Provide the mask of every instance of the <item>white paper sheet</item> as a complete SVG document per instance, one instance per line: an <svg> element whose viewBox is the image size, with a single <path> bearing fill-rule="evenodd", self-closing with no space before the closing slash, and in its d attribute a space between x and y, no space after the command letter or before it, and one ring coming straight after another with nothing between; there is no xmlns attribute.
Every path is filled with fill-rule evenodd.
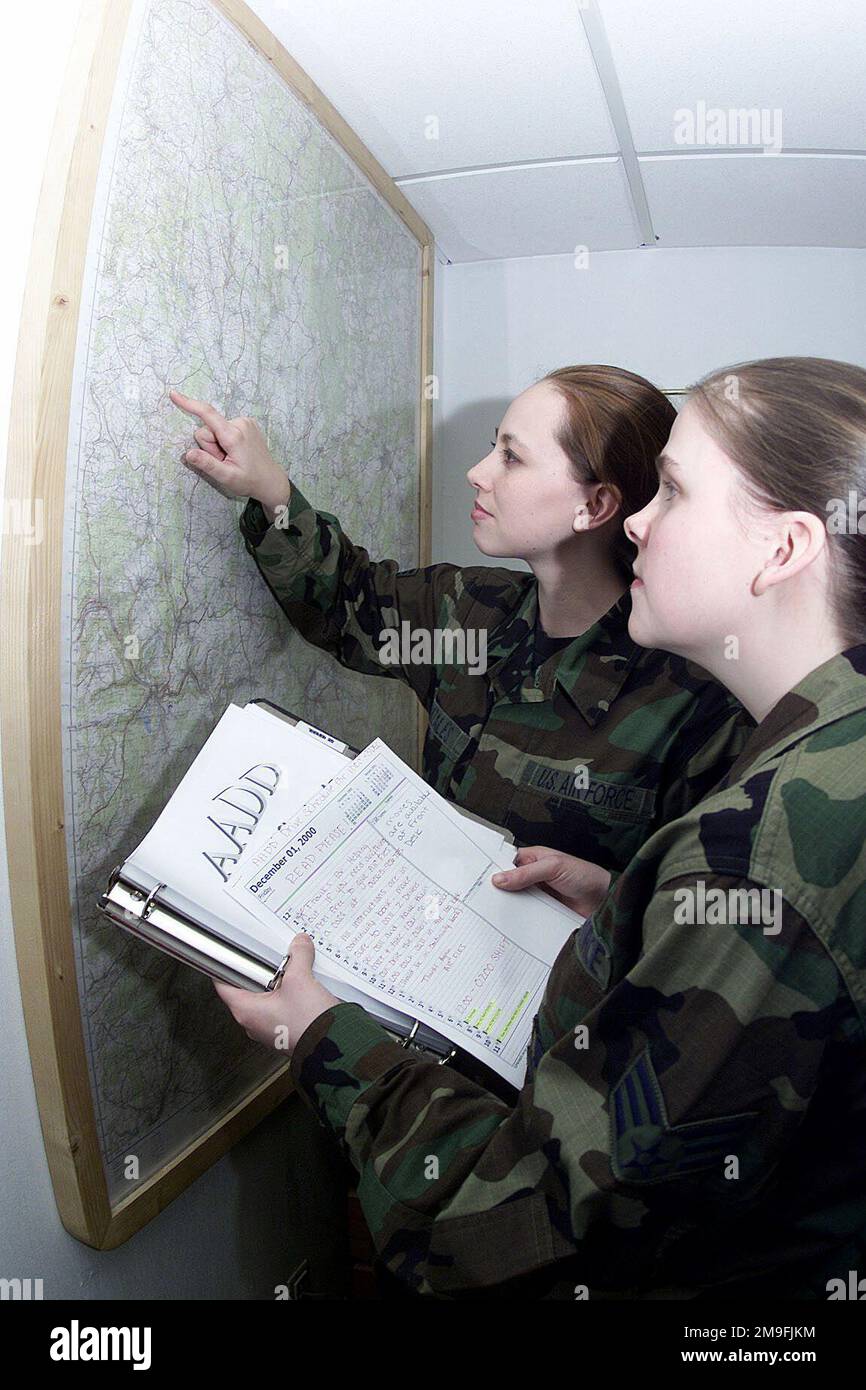
<svg viewBox="0 0 866 1390"><path fill-rule="evenodd" d="M219 918L226 919L225 881L237 864L260 823L265 830L293 811L348 763L341 754L253 705L243 709L233 704L228 707L158 819L127 862L141 874L180 890L188 901ZM288 935L244 914L230 914L245 932L285 951Z"/></svg>
<svg viewBox="0 0 866 1390"><path fill-rule="evenodd" d="M297 813L286 817L271 835L258 835L224 890L263 923L307 931L316 943L317 957L347 971L375 998L420 1017L517 1086L522 1084L531 1026L556 955L581 919L536 888L512 895L492 887L491 873L513 864L513 848L493 848L489 835L479 844L471 824L377 739Z"/></svg>

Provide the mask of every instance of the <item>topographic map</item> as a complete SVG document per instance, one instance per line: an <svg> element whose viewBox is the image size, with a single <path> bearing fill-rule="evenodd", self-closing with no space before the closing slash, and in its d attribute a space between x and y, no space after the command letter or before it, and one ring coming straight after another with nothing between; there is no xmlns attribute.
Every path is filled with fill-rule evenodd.
<svg viewBox="0 0 866 1390"><path fill-rule="evenodd" d="M170 386L260 422L273 453L315 505L338 516L349 536L377 557L418 564L418 401L420 382L420 246L380 195L260 54L207 0L135 0L99 173L78 331L66 485L62 640L64 768L71 897L82 1012L98 1127L111 1200L128 1195L284 1061L248 1041L216 996L210 981L111 925L94 907L111 871L143 838L228 704L264 696L360 747L382 732L401 757L414 762L416 714L413 698L397 681L356 676L294 634L244 547L236 524L243 504L226 498L180 463L195 424L167 398Z"/></svg>

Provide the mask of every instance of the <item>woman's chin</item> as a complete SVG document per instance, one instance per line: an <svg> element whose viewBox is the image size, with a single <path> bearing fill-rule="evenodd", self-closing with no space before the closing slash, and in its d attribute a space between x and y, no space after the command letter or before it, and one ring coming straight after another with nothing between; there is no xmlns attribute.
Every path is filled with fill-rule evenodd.
<svg viewBox="0 0 866 1390"><path fill-rule="evenodd" d="M633 605L628 624L628 633L634 643L643 648L651 648L680 656L688 660L697 661L693 644L687 640L684 633L655 623L647 615L635 610Z"/></svg>
<svg viewBox="0 0 866 1390"><path fill-rule="evenodd" d="M495 557L504 554L502 550L497 548L494 542L483 534L483 523L473 523L473 540L477 548L485 555Z"/></svg>
<svg viewBox="0 0 866 1390"><path fill-rule="evenodd" d="M661 645L656 634L653 630L653 626L647 615L635 611L634 603L628 621L628 632L631 639L638 645L644 647L657 647Z"/></svg>

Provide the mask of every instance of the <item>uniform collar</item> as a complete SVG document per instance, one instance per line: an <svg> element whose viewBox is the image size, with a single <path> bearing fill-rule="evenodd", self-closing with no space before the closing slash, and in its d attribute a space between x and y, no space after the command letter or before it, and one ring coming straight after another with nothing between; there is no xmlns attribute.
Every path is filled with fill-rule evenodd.
<svg viewBox="0 0 866 1390"><path fill-rule="evenodd" d="M757 770L813 732L859 709L866 709L866 642L847 648L813 670L779 700L755 729L739 757L724 779L728 785Z"/></svg>
<svg viewBox="0 0 866 1390"><path fill-rule="evenodd" d="M590 725L594 726L603 718L618 695L627 676L644 651L628 635L628 625L632 604L630 589L626 589L614 605L589 629L561 652L555 675L556 682Z"/></svg>
<svg viewBox="0 0 866 1390"><path fill-rule="evenodd" d="M538 613L538 583L532 582L527 588L518 607L493 634L488 649L488 672L492 685L502 693L519 686L522 699L549 699L556 684L593 727L605 716L642 651L628 636L628 622L631 610L631 595L628 588L606 613L584 633L550 657L539 669L537 687L534 683L535 668L533 662L534 630Z"/></svg>

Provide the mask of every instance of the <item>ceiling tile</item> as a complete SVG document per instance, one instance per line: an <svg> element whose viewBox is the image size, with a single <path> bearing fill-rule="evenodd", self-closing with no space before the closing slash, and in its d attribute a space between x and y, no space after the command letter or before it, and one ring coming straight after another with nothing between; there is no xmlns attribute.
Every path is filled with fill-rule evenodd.
<svg viewBox="0 0 866 1390"><path fill-rule="evenodd" d="M866 6L862 0L727 0L666 0L663 5L637 3L633 0L598 0L616 67L636 149L648 153L683 147L675 137L677 110L696 110L699 101L709 108L781 110L781 147L795 149L857 150L866 148L866 85L862 76L866 46Z"/></svg>
<svg viewBox="0 0 866 1390"><path fill-rule="evenodd" d="M592 162L553 165L462 176L450 176L400 184L407 197L428 224L442 250L454 262L574 252L579 245L595 249L633 248L640 243L620 159L605 159Z"/></svg>
<svg viewBox="0 0 866 1390"><path fill-rule="evenodd" d="M641 158L640 165L659 246L757 245L866 246L866 157L718 155Z"/></svg>
<svg viewBox="0 0 866 1390"><path fill-rule="evenodd" d="M575 0L375 0L251 0L251 5L392 176L542 159L616 153L616 142Z"/></svg>

